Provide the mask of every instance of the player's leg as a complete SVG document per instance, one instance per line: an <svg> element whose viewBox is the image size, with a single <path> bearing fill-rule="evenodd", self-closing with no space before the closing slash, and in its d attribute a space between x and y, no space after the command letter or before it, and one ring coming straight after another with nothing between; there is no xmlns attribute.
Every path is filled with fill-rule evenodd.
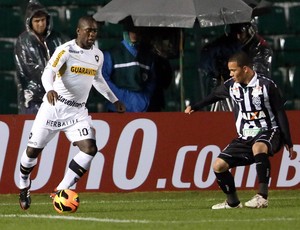
<svg viewBox="0 0 300 230"><path fill-rule="evenodd" d="M216 176L217 182L219 186L226 196L225 202L214 205L211 209L220 209L237 208L241 208L242 206L237 194L234 178L229 169L237 166L244 165L248 165L253 163L253 158L251 150L251 146L246 145L242 140L236 139L231 142L219 155L216 159L213 164L213 169Z"/></svg>
<svg viewBox="0 0 300 230"><path fill-rule="evenodd" d="M86 173L90 166L92 160L97 152L97 148L95 142L95 140L89 139L88 140L84 140L77 142L77 146L78 146L80 150L71 161L70 160L69 166L65 174L63 179L57 187L57 190L66 189L71 187L72 186Z"/></svg>
<svg viewBox="0 0 300 230"><path fill-rule="evenodd" d="M53 138L56 132L48 129L42 128L37 125L33 125L30 135L28 145L26 149L23 153L20 160L19 189L20 187L19 199L20 207L24 210L28 209L31 203L30 190L31 184L30 175L37 163L37 159L39 155L48 142Z"/></svg>
<svg viewBox="0 0 300 230"><path fill-rule="evenodd" d="M78 154L76 154L74 158L70 161L69 166L65 174L63 180L59 184L56 189L58 190L70 188L72 186L84 175L89 168L92 160L96 154L98 150L97 149L95 138L95 131L91 124L90 117L84 121L82 121L76 124L71 128L66 131L66 135L71 142L76 146L78 146L79 150L80 150Z"/></svg>
<svg viewBox="0 0 300 230"><path fill-rule="evenodd" d="M264 208L268 207L268 186L270 177L270 173L271 167L269 158L268 153L268 146L263 142L255 142L252 148L255 161L257 174L259 185L258 193L248 201L246 203L245 201L245 206L251 208Z"/></svg>
<svg viewBox="0 0 300 230"><path fill-rule="evenodd" d="M254 197L244 204L246 207L255 208L264 208L268 207L268 189L270 177L271 167L269 156L278 151L281 146L280 137L278 130L274 130L270 131L264 132L257 137L252 147L254 158L256 164L256 168L259 185L258 192Z"/></svg>
<svg viewBox="0 0 300 230"><path fill-rule="evenodd" d="M20 160L20 177L19 186L20 190L19 199L20 206L23 210L27 210L30 206L31 202L30 192L29 190L31 186L30 174L33 169L37 163L37 157L43 149L37 149L29 147L26 147L28 148L24 151Z"/></svg>
<svg viewBox="0 0 300 230"><path fill-rule="evenodd" d="M213 165L213 169L216 176L217 182L222 191L226 194L226 201L222 203L212 206L212 209L220 209L233 208L237 207L238 208L242 207L240 203L239 199L237 195L236 190L234 179L232 175L229 171L229 166L227 162L220 158L217 158L214 163Z"/></svg>

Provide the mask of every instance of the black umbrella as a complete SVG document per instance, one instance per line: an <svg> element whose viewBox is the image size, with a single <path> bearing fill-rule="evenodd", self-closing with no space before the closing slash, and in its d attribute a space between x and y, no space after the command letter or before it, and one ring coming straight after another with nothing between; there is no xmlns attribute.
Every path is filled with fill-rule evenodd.
<svg viewBox="0 0 300 230"><path fill-rule="evenodd" d="M100 22L105 21L111 23L116 24L129 17L135 26L148 27L162 27L185 28L193 28L196 23L201 27L210 27L214 26L245 22L249 22L251 19L253 9L242 0L113 0L96 12L93 17ZM180 50L180 74L182 79L182 75L183 65L182 67L183 39L181 35ZM183 85L181 85L181 105L183 109L184 104ZM181 84L183 82L181 78Z"/></svg>

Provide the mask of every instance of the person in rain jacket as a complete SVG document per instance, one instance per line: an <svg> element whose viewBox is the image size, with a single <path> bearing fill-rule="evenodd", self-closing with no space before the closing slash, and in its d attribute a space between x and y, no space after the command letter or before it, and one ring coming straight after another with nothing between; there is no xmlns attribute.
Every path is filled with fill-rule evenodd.
<svg viewBox="0 0 300 230"><path fill-rule="evenodd" d="M131 25L126 25L123 34L123 38L122 42L111 50L104 51L104 61L102 71L103 76L114 93L126 106L126 112L146 112L148 108L155 86L156 81L154 71L154 57L150 47L146 44L142 42L142 33L138 28ZM113 104L108 102L107 107L107 112L116 112Z"/></svg>
<svg viewBox="0 0 300 230"><path fill-rule="evenodd" d="M201 50L199 64L199 72L204 85L203 90L203 97L209 94L212 90L223 82L230 78L229 71L227 67L228 58L233 54L241 50L247 53L251 59L253 64L253 68L256 72L260 73L269 78L271 77L271 71L273 51L266 41L258 33L255 23L251 21L251 22L232 24L230 26L230 32L205 45ZM215 110L223 110L227 111L232 109L232 105L228 105L228 101L220 101L220 108L215 108Z"/></svg>
<svg viewBox="0 0 300 230"><path fill-rule="evenodd" d="M36 114L42 102L45 91L42 85L41 78L44 69L50 57L54 52L56 47L67 41L67 37L65 37L59 33L52 30L52 19L46 8L37 1L31 0L27 6L25 16L25 22L26 30L18 36L16 43L14 53L16 68L16 82L18 90L18 106L19 114Z"/></svg>

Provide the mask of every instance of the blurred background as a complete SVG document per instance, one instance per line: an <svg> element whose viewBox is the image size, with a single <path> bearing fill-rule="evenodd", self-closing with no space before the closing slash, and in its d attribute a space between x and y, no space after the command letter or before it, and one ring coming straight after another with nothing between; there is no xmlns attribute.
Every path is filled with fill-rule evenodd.
<svg viewBox="0 0 300 230"><path fill-rule="evenodd" d="M299 0L269 0L272 4L268 12L254 18L257 25L258 32L269 44L272 48L274 53L272 63L272 78L282 90L287 100L286 109L291 110L300 110L300 4ZM175 56L169 59L173 68L173 79L171 84L165 92L166 106L164 111L181 111L180 82L183 78L184 96L185 105L198 101L202 96L201 91L202 85L199 72L198 63L201 48L206 44L223 35L226 30L223 25L215 27L203 28L197 27L190 29L184 29L184 53L183 74L184 78L180 77L178 57ZM0 28L0 114L17 114L17 91L15 81L15 66L13 58L13 51L15 42L18 35L24 31L24 15L28 0L0 0L0 14L1 15ZM87 14L92 15L96 13L98 9L107 4L111 0L39 0L40 3L47 7L53 18L54 29L66 35L72 39L75 35L77 20L82 16ZM101 23L97 43L100 49L108 49L112 47L122 39L123 26L117 24ZM101 112L103 108L104 99L96 92L92 90L87 106L90 112Z"/></svg>

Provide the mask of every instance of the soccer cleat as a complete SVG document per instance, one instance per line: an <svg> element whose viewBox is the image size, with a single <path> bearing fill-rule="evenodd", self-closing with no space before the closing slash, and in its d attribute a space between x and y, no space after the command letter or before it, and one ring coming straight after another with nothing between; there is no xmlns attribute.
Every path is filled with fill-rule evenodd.
<svg viewBox="0 0 300 230"><path fill-rule="evenodd" d="M19 202L20 206L23 210L27 210L30 206L31 202L30 191L29 191L31 184L30 182L30 184L27 188L21 189L20 188L19 198Z"/></svg>
<svg viewBox="0 0 300 230"><path fill-rule="evenodd" d="M55 199L53 198L57 195L55 194L58 194L59 190L58 191L56 187L50 194L50 198L53 199Z"/></svg>
<svg viewBox="0 0 300 230"><path fill-rule="evenodd" d="M233 207L229 206L229 203L228 205L227 200L226 200L222 203L220 203L212 206L212 209L216 210L219 209L230 209L237 208L241 208L243 207L241 203L240 202L237 206Z"/></svg>
<svg viewBox="0 0 300 230"><path fill-rule="evenodd" d="M262 197L261 195L257 194L256 194L252 199L246 202L245 201L245 206L249 208L267 208L268 206L268 200Z"/></svg>

